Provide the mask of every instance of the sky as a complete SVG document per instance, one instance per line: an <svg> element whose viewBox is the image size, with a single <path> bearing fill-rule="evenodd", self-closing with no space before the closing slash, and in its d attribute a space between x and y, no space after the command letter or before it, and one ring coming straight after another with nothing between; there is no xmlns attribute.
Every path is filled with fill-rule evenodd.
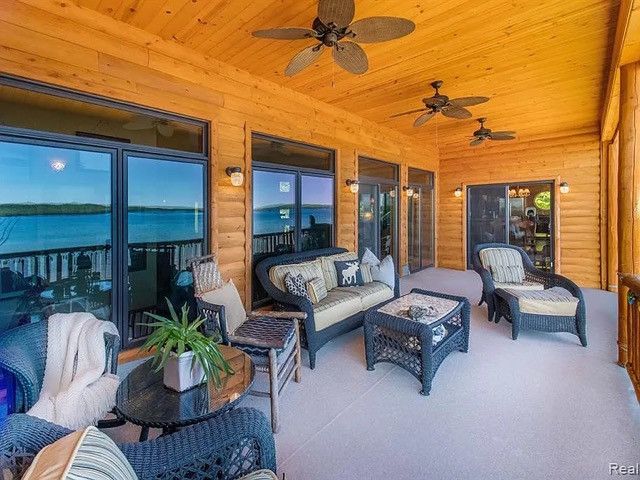
<svg viewBox="0 0 640 480"><path fill-rule="evenodd" d="M270 205L291 204L295 202L295 175L293 174L262 171L254 170L253 192L254 202L254 208L259 208ZM332 205L334 200L334 195L333 178L322 177L302 176L302 200L303 204L315 204Z"/></svg>
<svg viewBox="0 0 640 480"><path fill-rule="evenodd" d="M106 205L111 203L111 155L107 153L83 151L34 145L0 142L0 203L90 203ZM194 208L196 201L201 208L203 203L203 167L197 164L130 157L128 171L129 183L132 187L129 193L129 204L137 206L176 206Z"/></svg>

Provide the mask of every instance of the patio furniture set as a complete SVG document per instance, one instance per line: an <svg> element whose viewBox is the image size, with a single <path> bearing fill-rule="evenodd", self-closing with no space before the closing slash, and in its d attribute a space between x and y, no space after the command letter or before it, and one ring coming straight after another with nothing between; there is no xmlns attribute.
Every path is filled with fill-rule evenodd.
<svg viewBox="0 0 640 480"><path fill-rule="evenodd" d="M418 289L400 297L397 275L392 286L370 279L356 287L339 287L333 262L357 261L357 255L344 249L333 248L268 258L256 266L257 276L274 301L274 310L246 314L231 291L231 302L213 256L198 258L191 264L199 311L206 317L205 331L220 333L222 340L221 350L234 369L233 381L218 388L207 382L181 394L164 388L161 374L153 371L149 360L136 368L120 383L115 410L117 418L141 426L140 443L118 446L139 478L234 478L263 469L276 470L273 433L279 430L278 396L289 381L301 381L301 345L308 350L310 367L315 368L317 351L332 338L364 325L366 368L371 371L378 362L390 362L410 372L421 384L420 394L429 395L436 369L452 351L468 352L471 308L467 298ZM574 333L586 347L584 299L579 288L565 277L536 270L523 250L508 245L487 244L476 247L473 264L483 281L482 303L488 303L488 320L498 322L502 317L511 322L514 341L521 329ZM38 398L46 360L46 321L14 329L0 336L0 367L15 375L17 386L17 411L26 411ZM0 438L0 462L16 475L24 471L39 450L70 433L67 429L24 414L12 414L4 428L11 433ZM302 275L307 282L323 277L327 288L320 299L288 292L284 281L288 275ZM247 393L271 397L271 427L261 412L236 406ZM107 368L115 373L118 347L113 338L107 338ZM254 391L255 369L268 374L270 391ZM148 442L149 428L161 428L164 435ZM119 424L112 421L106 427Z"/></svg>

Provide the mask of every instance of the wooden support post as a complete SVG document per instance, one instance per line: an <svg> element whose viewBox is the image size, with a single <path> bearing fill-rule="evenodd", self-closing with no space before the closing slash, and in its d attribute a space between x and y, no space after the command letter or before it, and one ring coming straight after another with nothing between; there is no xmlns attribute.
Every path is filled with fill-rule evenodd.
<svg viewBox="0 0 640 480"><path fill-rule="evenodd" d="M618 187L618 153L619 149L618 136L616 135L611 143L608 143L607 167L608 171L607 206L607 277L607 285L606 289L616 293L618 289Z"/></svg>
<svg viewBox="0 0 640 480"><path fill-rule="evenodd" d="M620 108L618 194L618 240L619 272L636 275L640 274L640 61L632 64L622 66L620 70ZM627 299L628 288L619 284L619 333L618 337L619 355L618 360L620 364L626 366L629 360L628 356Z"/></svg>

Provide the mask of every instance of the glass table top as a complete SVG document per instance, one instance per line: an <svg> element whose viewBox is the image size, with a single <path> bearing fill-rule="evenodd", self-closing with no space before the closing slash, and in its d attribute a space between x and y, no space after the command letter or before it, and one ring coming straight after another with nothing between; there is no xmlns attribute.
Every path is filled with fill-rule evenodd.
<svg viewBox="0 0 640 480"><path fill-rule="evenodd" d="M177 392L166 387L163 382L163 371L155 372L149 360L135 368L121 383L117 392L116 409L126 420L138 425L160 428L185 426L205 420L233 406L248 392L254 380L255 368L249 356L235 348L220 344L221 352L234 371L233 375L222 374L222 384L218 390L211 380L184 392Z"/></svg>

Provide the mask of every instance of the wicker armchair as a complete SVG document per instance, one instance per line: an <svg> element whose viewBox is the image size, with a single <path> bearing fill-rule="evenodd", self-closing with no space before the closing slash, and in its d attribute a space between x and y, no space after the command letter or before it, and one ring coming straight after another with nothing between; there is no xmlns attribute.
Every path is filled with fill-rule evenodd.
<svg viewBox="0 0 640 480"><path fill-rule="evenodd" d="M579 337L583 346L587 346L586 333L586 308L583 294L580 288L572 281L566 277L537 269L527 254L522 248L510 245L498 243L477 244L473 253L473 268L481 276L483 288L480 304L487 303L489 321L499 322L500 318L506 318L513 323L513 338L517 339L520 328L527 328L550 332L566 332L573 333ZM521 313L518 304L518 299L503 288L497 288L491 272L484 267L480 258L480 252L488 248L507 248L518 252L521 256L525 274L525 282L540 283L545 290L554 287L560 287L570 292L572 296L578 299L577 311L574 317L565 317L549 315L536 315Z"/></svg>
<svg viewBox="0 0 640 480"><path fill-rule="evenodd" d="M275 443L267 419L255 409L240 408L222 414L207 421L183 429L178 432L149 441L119 445L139 479L170 480L187 478L232 480L261 469L276 470ZM8 417L7 422L0 429L0 472L11 472L14 478L20 478L39 450L72 432L65 428L25 414L15 414Z"/></svg>
<svg viewBox="0 0 640 480"><path fill-rule="evenodd" d="M14 328L0 334L0 368L12 374L16 381L16 401L13 411L18 412L24 412L30 409L38 400L44 376L47 354L48 320L43 321ZM119 337L105 333L104 338L106 349L106 364L105 372L117 374L117 358L119 350ZM101 427L115 426L122 423L106 421Z"/></svg>

